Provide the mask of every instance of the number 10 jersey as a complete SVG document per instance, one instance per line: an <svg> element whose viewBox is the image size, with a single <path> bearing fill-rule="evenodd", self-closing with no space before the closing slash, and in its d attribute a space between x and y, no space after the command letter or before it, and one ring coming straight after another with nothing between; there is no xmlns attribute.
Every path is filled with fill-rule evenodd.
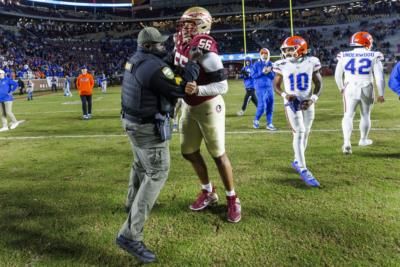
<svg viewBox="0 0 400 267"><path fill-rule="evenodd" d="M291 58L282 59L275 62L273 70L274 72L283 75L284 86L285 92L288 94L297 95L298 100L302 101L310 98L312 94L312 79L313 73L321 68L321 64L318 58L310 56L308 56L295 60Z"/></svg>

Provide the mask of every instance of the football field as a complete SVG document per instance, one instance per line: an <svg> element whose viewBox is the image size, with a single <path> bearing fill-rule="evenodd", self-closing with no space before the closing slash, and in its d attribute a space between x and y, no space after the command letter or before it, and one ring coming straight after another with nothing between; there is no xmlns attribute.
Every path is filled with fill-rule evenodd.
<svg viewBox="0 0 400 267"><path fill-rule="evenodd" d="M190 165L180 156L179 135L174 133L171 143L171 168L169 178L145 226L145 244L157 254L159 266L400 266L400 100L387 88L385 104L375 104L372 113L372 129L369 136L375 143L369 147L357 147L359 114L355 118L352 140L353 154L347 157L341 152L342 141L341 122L343 111L341 96L332 77L324 77L324 89L316 107L316 115L306 154L307 165L322 185L319 189L306 187L290 164L293 159L291 132L287 124L281 98L276 96L274 119L278 132L268 132L265 128L265 116L259 130L251 128L255 109L251 102L244 116L237 118L236 113L241 107L244 91L241 81L230 81L230 89L226 97L226 148L233 166L236 190L242 204L242 220L236 224L227 223L225 194L214 163L203 146L202 151L205 156L212 181L216 185L220 198L219 205L200 212L191 212L188 207L199 191L199 183ZM18 120L27 120L14 130L0 133L0 266L137 266L138 262L115 245L116 234L127 216L123 210L132 156L130 144L122 129L119 117L120 107L120 87L113 87L105 95L97 88L93 97L93 120L82 121L80 100L75 90L73 98L63 97L62 92L37 96L31 102L19 97L14 101L13 110Z"/></svg>

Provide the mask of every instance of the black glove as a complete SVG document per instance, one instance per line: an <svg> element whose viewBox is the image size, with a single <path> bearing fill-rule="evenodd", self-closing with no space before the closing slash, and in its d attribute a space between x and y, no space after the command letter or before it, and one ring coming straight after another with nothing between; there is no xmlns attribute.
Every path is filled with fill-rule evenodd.
<svg viewBox="0 0 400 267"><path fill-rule="evenodd" d="M183 73L182 78L187 82L191 82L197 80L198 77L200 72L200 66L192 61L189 61L185 66L183 70Z"/></svg>
<svg viewBox="0 0 400 267"><path fill-rule="evenodd" d="M244 76L242 77L248 78L250 76L248 72L244 70L240 73Z"/></svg>

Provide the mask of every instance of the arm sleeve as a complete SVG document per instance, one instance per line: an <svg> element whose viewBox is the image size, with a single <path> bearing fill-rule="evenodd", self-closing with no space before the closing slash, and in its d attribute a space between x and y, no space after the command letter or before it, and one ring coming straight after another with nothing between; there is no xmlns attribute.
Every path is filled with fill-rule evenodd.
<svg viewBox="0 0 400 267"><path fill-rule="evenodd" d="M390 76L388 84L392 91L393 91L400 96L400 71L399 73L400 66L400 62L396 64L396 65L393 69Z"/></svg>
<svg viewBox="0 0 400 267"><path fill-rule="evenodd" d="M10 91L8 92L14 92L18 87L18 83L11 79L10 80Z"/></svg>
<svg viewBox="0 0 400 267"><path fill-rule="evenodd" d="M221 95L227 93L228 89L228 84L227 80L223 80L223 81L212 83L205 85L198 86L199 90L198 95L201 96L212 96Z"/></svg>
<svg viewBox="0 0 400 267"><path fill-rule="evenodd" d="M263 74L261 69L260 66L259 62L256 62L253 66L251 73L251 77L254 79L260 78Z"/></svg>
<svg viewBox="0 0 400 267"><path fill-rule="evenodd" d="M228 87L227 78L224 74L224 68L222 62L220 58L217 54L213 52L208 52L210 53L205 54L203 58L199 62L203 68L205 72L213 78L214 82L204 85L199 85L198 88L199 89L198 96L212 96L224 94L228 91Z"/></svg>
<svg viewBox="0 0 400 267"><path fill-rule="evenodd" d="M168 98L177 98L184 97L185 95L184 87L184 83L177 85L174 78L172 79L168 79L163 73L161 69L157 71L151 76L150 83L150 88L154 89L159 93Z"/></svg>
<svg viewBox="0 0 400 267"><path fill-rule="evenodd" d="M335 79L337 86L339 90L340 91L344 89L343 74L344 72L341 60L338 55L338 60L335 71Z"/></svg>
<svg viewBox="0 0 400 267"><path fill-rule="evenodd" d="M271 71L265 75L270 79L273 80L275 76L275 74L273 70L273 66L270 62L267 67L271 67Z"/></svg>
<svg viewBox="0 0 400 267"><path fill-rule="evenodd" d="M76 85L78 92L80 88L80 82L79 84L80 77L78 76L76 80Z"/></svg>
<svg viewBox="0 0 400 267"><path fill-rule="evenodd" d="M383 66L381 61L379 60L377 60L374 65L373 70L376 83L379 96L384 96L385 82L384 77Z"/></svg>
<svg viewBox="0 0 400 267"><path fill-rule="evenodd" d="M241 70L239 78L240 77L242 79L246 78L246 71L244 66Z"/></svg>

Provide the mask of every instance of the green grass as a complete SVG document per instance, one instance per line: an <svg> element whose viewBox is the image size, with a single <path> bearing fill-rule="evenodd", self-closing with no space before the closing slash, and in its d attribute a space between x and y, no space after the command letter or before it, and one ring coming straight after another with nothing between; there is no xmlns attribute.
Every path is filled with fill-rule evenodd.
<svg viewBox="0 0 400 267"><path fill-rule="evenodd" d="M169 178L145 227L145 240L147 245L157 253L159 265L166 266L400 266L400 141L400 115L399 102L394 94L388 90L386 103L375 106L372 114L373 126L370 136L375 144L367 149L356 146L359 136L357 129L353 135L353 155L345 157L341 152L342 137L341 132L342 102L332 78L324 78L325 89L317 105L316 117L306 156L309 167L322 184L322 189L308 189L290 167L292 157L291 134L288 130L281 99L276 99L274 123L281 131L274 133L251 128L255 107L251 105L244 117L236 117L236 111L240 108L244 92L241 81L230 81L230 92L224 97L227 105L226 140L227 152L233 164L236 188L242 202L243 218L239 224L228 224L225 219L226 205L223 199L223 187L211 158L204 149L211 177L222 199L217 207L198 213L189 211L188 206L199 191L198 181L189 164L182 159L179 150L179 137L175 134L171 143L172 164ZM31 102L21 99L16 100L13 108L17 118L27 120L18 129L0 134L0 266L134 266L139 263L114 244L116 233L126 218L123 208L132 156L128 139L123 133L119 118L120 88L114 88L104 95L98 92L94 96L94 118L88 122L80 120L80 106L78 97L66 98L59 94L40 95ZM22 137L40 137L35 139L26 139Z"/></svg>

